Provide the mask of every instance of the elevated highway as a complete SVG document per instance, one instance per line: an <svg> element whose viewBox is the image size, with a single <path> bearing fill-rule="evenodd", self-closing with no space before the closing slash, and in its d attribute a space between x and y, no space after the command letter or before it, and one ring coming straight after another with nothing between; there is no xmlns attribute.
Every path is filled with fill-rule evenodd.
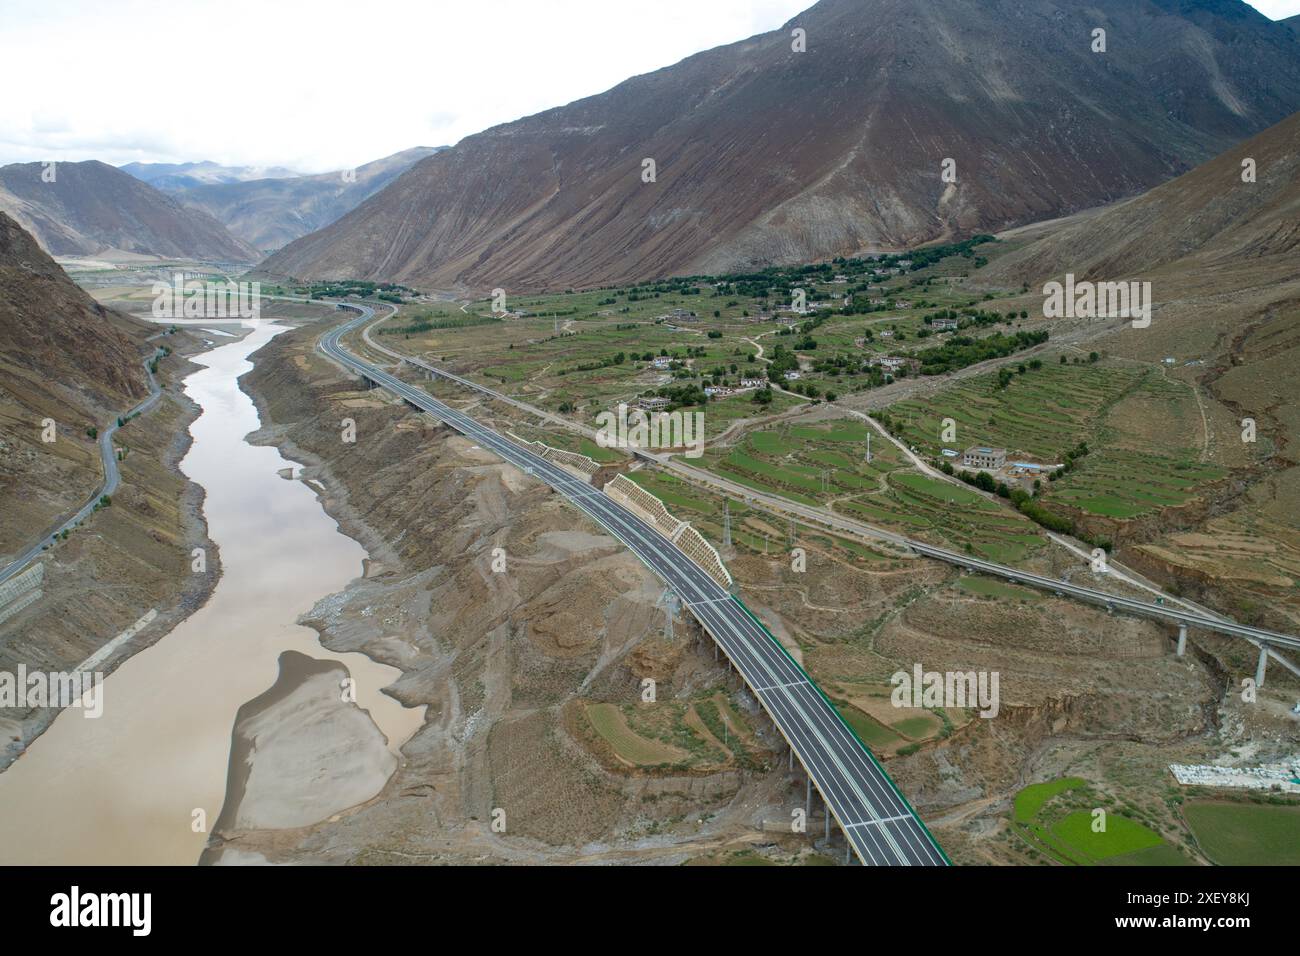
<svg viewBox="0 0 1300 956"><path fill-rule="evenodd" d="M366 306L340 302L340 306L361 312L360 316L329 331L319 341L321 351L338 364L435 417L527 473L542 480L625 544L644 564L669 585L734 666L797 756L861 863L872 865L947 865L948 860L907 801L813 681L748 609L662 534L597 489L554 464L346 350L341 343L342 336L368 321L375 311Z"/></svg>

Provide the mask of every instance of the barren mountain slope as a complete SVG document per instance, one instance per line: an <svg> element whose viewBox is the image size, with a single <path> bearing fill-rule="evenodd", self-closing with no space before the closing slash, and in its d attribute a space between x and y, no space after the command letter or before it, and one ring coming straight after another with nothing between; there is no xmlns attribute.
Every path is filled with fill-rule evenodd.
<svg viewBox="0 0 1300 956"><path fill-rule="evenodd" d="M201 211L190 209L125 172L98 161L59 163L52 168L53 182L42 177L47 168L41 163L14 164L0 168L0 211L6 212L29 232L53 255L98 255L118 252L170 258L243 262L254 261L260 254L252 247L232 237L220 223Z"/></svg>
<svg viewBox="0 0 1300 956"><path fill-rule="evenodd" d="M1299 112L1202 166L1136 199L1054 232L993 264L983 280L1008 284L1034 281L1069 271L1079 277L1120 279L1185 259L1182 269L1228 266L1250 260L1270 260L1281 270L1280 278L1300 276L1296 250L1300 243L1300 116ZM1253 161L1255 181L1244 181L1248 161Z"/></svg>
<svg viewBox="0 0 1300 956"><path fill-rule="evenodd" d="M432 287L556 288L817 258L1032 222L1133 195L1201 162L1300 108L1300 48L1291 33L1238 0L1102 0L1085 10L1061 0L954 0L936 5L900 0L824 0L779 30L700 54L602 94L486 131L422 162L334 225L295 242L263 263L264 272L307 278L367 277ZM1093 28L1107 30L1107 53L1091 52ZM807 53L791 51L795 26L807 32ZM945 158L956 160L956 183L940 180ZM641 181L645 158L656 163L657 182Z"/></svg>

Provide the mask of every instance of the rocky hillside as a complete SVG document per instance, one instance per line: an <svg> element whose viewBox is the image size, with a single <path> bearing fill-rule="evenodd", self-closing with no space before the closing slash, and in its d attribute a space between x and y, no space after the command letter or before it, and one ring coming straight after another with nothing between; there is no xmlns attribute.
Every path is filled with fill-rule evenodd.
<svg viewBox="0 0 1300 956"><path fill-rule="evenodd" d="M364 165L352 171L337 171L315 175L196 184L176 192L177 198L185 205L201 210L222 222L234 236L262 250L271 251L332 223L388 184L421 159L438 152L438 148L416 147Z"/></svg>
<svg viewBox="0 0 1300 956"><path fill-rule="evenodd" d="M55 256L120 256L124 254L230 262L251 262L259 257L257 250L230 235L221 223L202 212L186 206L125 172L96 160L77 163L59 163L53 167L53 181L46 181L44 163L25 163L0 167L0 208L36 237L42 247Z"/></svg>
<svg viewBox="0 0 1300 956"><path fill-rule="evenodd" d="M1300 116L1299 112L1202 166L1133 200L1049 234L992 265L984 280L1009 284L1032 282L1070 271L1080 278L1121 279L1186 259L1186 268L1273 262L1281 271L1279 278L1300 276L1296 260L1300 245ZM1253 160L1255 181L1242 180Z"/></svg>
<svg viewBox="0 0 1300 956"><path fill-rule="evenodd" d="M297 241L266 261L263 271L302 278L368 278L420 286L529 289L600 284L848 254L1032 222L1139 194L1282 119L1300 107L1300 49L1289 28L1266 19L1240 0L1101 0L1084 8L1059 0L952 0L938 5L898 0L823 0L779 30L702 53L593 97L482 132L421 163L334 225ZM792 51L793 29L806 30L807 52ZM1106 53L1093 52L1093 29L1106 30ZM955 160L955 183L940 178L944 159ZM655 183L642 182L645 159L655 161Z"/></svg>
<svg viewBox="0 0 1300 956"><path fill-rule="evenodd" d="M144 353L132 334L138 337L140 324L102 307L75 284L26 231L11 218L0 211L0 357L0 382L12 390L14 377L21 376L30 387L59 392L83 411L124 408L147 395L147 380L141 364Z"/></svg>

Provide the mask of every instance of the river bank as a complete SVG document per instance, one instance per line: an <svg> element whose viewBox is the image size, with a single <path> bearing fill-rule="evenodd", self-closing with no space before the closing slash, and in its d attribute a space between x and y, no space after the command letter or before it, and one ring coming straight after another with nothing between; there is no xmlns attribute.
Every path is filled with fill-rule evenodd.
<svg viewBox="0 0 1300 956"><path fill-rule="evenodd" d="M210 538L203 512L205 490L186 476L179 466L193 444L190 429L201 410L183 391L182 379L200 368L188 359L206 348L200 338L182 333L171 340L173 352L158 364L163 393L155 408L122 428L115 443L125 456L119 465L122 480L110 506L99 511L39 559L44 566L41 599L0 625L0 671L15 672L20 663L30 671L66 672L95 657L152 610L157 612L148 624L93 668L109 676L126 660L153 645L206 603L221 576L220 550ZM32 746L61 713L56 707L0 710L0 773ZM195 548L205 555L202 572L192 569Z"/></svg>
<svg viewBox="0 0 1300 956"><path fill-rule="evenodd" d="M237 386L237 377L252 366L247 357L284 329L265 322L243 338L193 358L200 370L185 378L186 393L201 411L189 428L194 439L180 467L205 492L204 511L212 539L222 548L222 573L207 602L151 648L124 661L103 685L104 714L95 721L65 711L21 760L0 777L0 854L6 863L143 864L196 862L224 802L233 728L239 708L277 683L280 657L290 651L340 667L350 683L348 706L374 725L395 763L397 749L423 718L422 711L406 709L381 691L398 673L361 655L331 653L321 648L312 630L296 623L297 616L353 579L364 568L365 552L320 511L315 492L302 483L284 480L276 473L295 464L243 438L258 427L257 411Z"/></svg>

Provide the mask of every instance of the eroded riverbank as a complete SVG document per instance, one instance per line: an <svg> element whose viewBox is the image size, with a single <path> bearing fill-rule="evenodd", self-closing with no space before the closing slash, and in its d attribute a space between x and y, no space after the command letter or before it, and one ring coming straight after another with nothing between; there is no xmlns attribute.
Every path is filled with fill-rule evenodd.
<svg viewBox="0 0 1300 956"><path fill-rule="evenodd" d="M252 367L248 357L285 328L264 322L243 339L192 358L203 369L185 379L186 394L203 410L191 426L193 442L180 468L206 491L204 510L211 539L221 548L223 574L208 603L155 645L124 662L104 683L104 715L96 720L65 710L19 761L0 777L0 855L5 863L92 864L191 864L197 860L223 804L233 725L239 708L277 683L280 655L286 651L343 664L354 683L357 705L368 712L394 752L421 725L423 708L405 708L381 690L400 673L361 654L324 651L312 629L296 623L299 616L361 574L365 552L322 511L316 492L302 482L284 480L276 472L293 465L272 448L250 445L244 437L259 427L257 410L238 386L238 377Z"/></svg>

